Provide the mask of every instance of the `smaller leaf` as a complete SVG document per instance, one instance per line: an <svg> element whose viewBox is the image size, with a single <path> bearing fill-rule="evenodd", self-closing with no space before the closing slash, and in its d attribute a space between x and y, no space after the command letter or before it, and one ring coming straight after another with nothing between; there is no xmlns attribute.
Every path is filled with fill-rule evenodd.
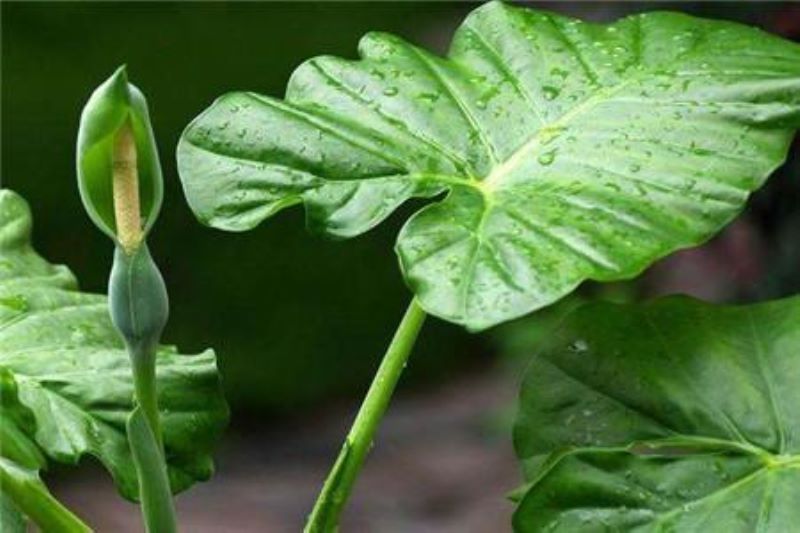
<svg viewBox="0 0 800 533"><path fill-rule="evenodd" d="M710 305L684 297L674 297L642 305L589 304L574 312L544 351L534 358L522 388L520 411L515 426L515 446L529 485L514 516L514 528L518 532L665 531L748 533L782 533L795 530L800 520L800 400L800 329L800 297L749 306L731 307Z"/></svg>
<svg viewBox="0 0 800 533"><path fill-rule="evenodd" d="M145 98L139 89L128 82L126 71L123 65L93 93L85 106L81 116L77 148L77 169L79 189L83 203L91 219L103 232L116 241L117 229L114 207L113 154L116 139L126 127L131 127L135 144L142 228L146 236L156 219L162 202L163 182L156 145Z"/></svg>
<svg viewBox="0 0 800 533"><path fill-rule="evenodd" d="M77 463L84 454L94 455L110 471L121 493L132 500L138 497L138 484L125 429L126 420L133 407L134 390L129 357L119 335L111 324L106 297L78 291L76 279L66 268L52 265L36 254L30 246L31 214L23 198L8 190L0 190L0 362L0 382L4 409L14 401L25 407L16 414L14 427L3 418L1 437L4 451L12 449L8 435L27 435L47 457L61 462ZM156 356L163 434L171 484L175 493L189 487L195 481L208 479L214 470L210 452L227 422L228 411L223 397L214 355L210 350L194 356L179 355L172 347L161 346ZM33 420L23 421L27 412Z"/></svg>

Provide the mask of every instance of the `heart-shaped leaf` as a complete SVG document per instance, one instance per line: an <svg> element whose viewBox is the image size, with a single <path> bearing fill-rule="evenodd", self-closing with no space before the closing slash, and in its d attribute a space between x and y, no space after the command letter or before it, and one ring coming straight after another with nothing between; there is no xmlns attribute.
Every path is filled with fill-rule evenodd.
<svg viewBox="0 0 800 533"><path fill-rule="evenodd" d="M77 291L77 281L66 268L49 264L35 253L30 246L31 218L28 207L22 198L8 190L0 190L0 365L3 388L3 405L12 400L17 401L32 415L32 422L25 427L20 424L3 424L3 447L9 445L8 431L32 438L48 457L61 462L76 463L83 454L94 455L108 468L124 497L135 498L139 488L125 432L125 421L133 407L133 386L129 358L121 340L110 323L106 297ZM195 356L178 355L171 347L163 347L157 356L159 393L166 451L174 491L185 489L195 481L207 479L212 473L211 448L226 423L228 411L222 395L213 352L208 351Z"/></svg>
<svg viewBox="0 0 800 533"><path fill-rule="evenodd" d="M573 313L543 352L534 358L523 385L520 409L515 428L515 446L530 485L524 493L513 521L519 532L650 531L723 531L734 533L793 531L800 522L800 358L800 297L750 306L732 307L715 306L683 297L673 297L645 305L588 304Z"/></svg>
<svg viewBox="0 0 800 533"><path fill-rule="evenodd" d="M399 235L396 248L406 281L426 311L473 329L484 328L553 303L586 279L606 281L633 277L652 261L676 249L702 243L738 213L747 198L784 159L792 133L800 121L800 47L753 28L672 13L639 14L608 25L596 25L552 14L493 2L476 9L457 30L447 58L441 58L391 35L370 33L359 44L360 61L320 56L301 65L291 77L284 100L248 93L229 93L218 100L186 129L178 148L179 169L188 201L201 221L226 230L247 230L288 205L305 203L310 228L344 238L367 231L411 197L430 197L448 190L448 196L412 215Z"/></svg>

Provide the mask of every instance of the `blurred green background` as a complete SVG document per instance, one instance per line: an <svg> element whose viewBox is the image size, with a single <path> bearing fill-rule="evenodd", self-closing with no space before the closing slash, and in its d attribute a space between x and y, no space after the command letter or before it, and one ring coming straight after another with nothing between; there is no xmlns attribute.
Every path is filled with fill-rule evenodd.
<svg viewBox="0 0 800 533"><path fill-rule="evenodd" d="M150 243L168 281L173 315L164 339L191 353L211 345L217 350L234 414L281 413L306 407L323 398L354 396L365 387L409 299L398 270L392 246L399 225L418 204L408 206L372 233L347 242L331 242L305 234L302 211L294 208L246 234L225 234L199 226L184 203L175 169L174 148L183 127L216 97L234 89L281 95L292 69L307 57L324 53L354 58L358 38L369 30L389 31L443 53L454 29L474 3L2 3L2 185L17 190L31 202L36 220L35 243L49 260L70 265L87 290L104 292L112 252L110 243L88 221L79 202L74 175L74 149L79 113L91 90L124 62L131 78L148 96L166 178L166 201ZM773 187L756 198L752 220L767 238L766 282L747 281L747 294L776 295L796 285L797 247L790 228L797 223L798 180L793 170L784 170ZM484 366L497 345L490 336L469 336L458 328L431 319L414 354L405 380L415 383L441 381L465 369ZM786 23L787 4L634 4L586 3L543 6L595 20L609 20L628 12L666 7L699 14L748 21L771 27ZM523 321L505 330L513 344L530 330ZM518 351L529 350L534 341L526 339Z"/></svg>

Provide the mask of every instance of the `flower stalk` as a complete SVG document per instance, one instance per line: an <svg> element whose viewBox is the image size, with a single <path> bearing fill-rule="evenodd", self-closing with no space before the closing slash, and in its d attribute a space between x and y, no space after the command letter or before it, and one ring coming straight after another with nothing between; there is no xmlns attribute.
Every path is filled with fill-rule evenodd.
<svg viewBox="0 0 800 533"><path fill-rule="evenodd" d="M138 174L136 164L136 148L130 123L126 121L115 138L113 158L113 198L118 246L114 259L109 292L112 320L124 339L130 356L135 388L136 407L127 423L128 437L139 477L139 484L143 515L149 533L170 533L176 531L176 521L169 483L161 433L157 394L156 352L161 333L167 321L168 305L165 285L144 241L140 215Z"/></svg>
<svg viewBox="0 0 800 533"><path fill-rule="evenodd" d="M89 215L99 228L113 239L116 246L108 291L111 320L123 339L130 358L134 384L135 407L127 420L128 439L139 480L139 493L144 522L148 533L171 533L176 531L175 513L162 438L157 389L156 358L160 337L169 315L168 297L163 279L147 247L146 237L156 219L161 202L162 178L145 99L135 86L129 84L123 66L93 93L82 114L78 145L78 175L81 197Z"/></svg>

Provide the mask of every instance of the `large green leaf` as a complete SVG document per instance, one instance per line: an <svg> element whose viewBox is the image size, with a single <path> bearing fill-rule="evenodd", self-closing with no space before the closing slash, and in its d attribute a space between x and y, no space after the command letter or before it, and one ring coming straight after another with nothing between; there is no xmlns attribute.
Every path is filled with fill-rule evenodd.
<svg viewBox="0 0 800 533"><path fill-rule="evenodd" d="M516 531L594 531L767 532L782 533L795 530L800 522L800 348L800 297L750 306L734 307L711 306L682 296L641 305L589 304L571 315L546 349L533 360L522 389L521 404L515 431L515 446L530 484L522 498L514 519Z"/></svg>
<svg viewBox="0 0 800 533"><path fill-rule="evenodd" d="M77 291L77 281L65 267L51 265L35 253L30 245L31 215L23 198L8 190L0 190L0 365L4 396L3 405L13 397L33 416L30 425L3 424L3 446L9 445L9 432L33 438L46 456L60 462L76 463L83 454L92 454L109 469L123 495L134 499L138 490L136 476L125 432L125 421L133 406L133 386L128 354L109 320L106 297ZM158 354L159 402L161 406L166 449L173 489L179 491L196 481L208 478L212 471L211 448L227 421L228 411L222 395L213 352L209 351L191 357L177 354L173 348L165 347Z"/></svg>
<svg viewBox="0 0 800 533"><path fill-rule="evenodd" d="M674 13L639 14L608 25L591 24L545 12L491 2L472 12L456 33L447 58L441 58L391 35L370 33L361 40L358 61L323 56L306 61L291 77L284 100L248 93L230 93L219 99L187 128L178 147L179 169L189 203L201 221L226 230L247 230L287 206L305 203L310 228L344 238L367 231L411 197L432 197L447 190L447 197L415 213L401 230L396 247L405 279L426 311L477 330L551 304L586 279L609 280L633 277L656 258L706 239L736 215L748 197L784 159L793 130L800 122L800 47L756 29Z"/></svg>

